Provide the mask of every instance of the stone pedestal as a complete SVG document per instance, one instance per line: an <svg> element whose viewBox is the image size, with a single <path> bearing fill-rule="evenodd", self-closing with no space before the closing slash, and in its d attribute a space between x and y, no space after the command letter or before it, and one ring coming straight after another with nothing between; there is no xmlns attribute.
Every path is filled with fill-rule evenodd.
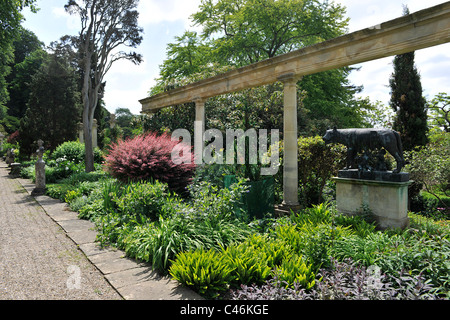
<svg viewBox="0 0 450 320"><path fill-rule="evenodd" d="M378 180L371 180L342 177L352 173L340 173L339 177L333 179L336 181L336 194L337 210L342 213L349 215L356 215L360 213L363 207L367 207L373 214L377 222L380 229L397 228L405 228L409 226L408 209L408 186L412 183L409 179L409 174L379 174L374 173L378 178ZM385 181L387 180L408 180L406 181Z"/></svg>
<svg viewBox="0 0 450 320"><path fill-rule="evenodd" d="M19 176L21 172L21 167L23 166L19 163L11 163L10 167L11 167L10 175L14 177Z"/></svg>
<svg viewBox="0 0 450 320"><path fill-rule="evenodd" d="M45 167L45 162L41 161L38 161L35 166L36 185L34 191L33 189L32 194L33 196L45 194L46 190L46 186Z"/></svg>

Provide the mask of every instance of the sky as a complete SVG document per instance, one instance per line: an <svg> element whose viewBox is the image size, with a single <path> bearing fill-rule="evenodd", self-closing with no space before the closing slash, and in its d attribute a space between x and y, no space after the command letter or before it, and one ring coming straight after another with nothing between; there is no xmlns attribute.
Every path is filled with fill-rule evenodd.
<svg viewBox="0 0 450 320"><path fill-rule="evenodd" d="M144 28L144 40L138 48L133 50L143 55L145 61L137 66L128 61L118 61L111 69L105 78L107 85L104 99L108 110L113 113L118 108L129 108L133 114L138 114L142 111L139 100L148 96L148 92L159 76L159 67L166 58L167 45L174 42L176 36L180 36L187 30L201 32L198 26L193 26L190 16L197 11L201 0L141 0L138 9L140 16L139 25ZM402 16L403 5L407 5L411 13L445 2L444 0L333 0L347 8L347 15L350 19L349 26L349 32L353 32L385 22ZM26 19L22 26L32 31L47 45L65 35L77 35L80 28L79 18L66 13L64 9L67 0L37 0L37 6L41 9L36 13L32 13L26 8L23 13ZM415 63L420 74L425 98L431 99L440 92L450 93L450 43L416 51ZM351 72L349 79L351 83L358 86L363 85L364 89L358 96L369 97L371 101L380 101L387 105L390 99L389 78L393 71L393 56L357 65L361 70Z"/></svg>

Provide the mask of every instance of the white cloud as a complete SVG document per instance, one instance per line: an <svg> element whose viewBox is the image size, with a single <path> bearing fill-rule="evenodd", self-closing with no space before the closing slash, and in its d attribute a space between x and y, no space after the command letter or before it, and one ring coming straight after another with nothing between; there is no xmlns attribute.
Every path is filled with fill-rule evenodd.
<svg viewBox="0 0 450 320"><path fill-rule="evenodd" d="M53 7L52 10L52 14L57 18L67 19L66 20L66 26L69 30L74 31L78 31L80 27L80 18L76 15L71 15L65 11L64 7Z"/></svg>
<svg viewBox="0 0 450 320"><path fill-rule="evenodd" d="M411 13L431 7L446 2L442 0L429 0L425 1L421 0L336 0L334 1L341 4L347 8L347 16L351 17L350 24L350 32L359 30L401 17L403 13L403 5L407 5Z"/></svg>
<svg viewBox="0 0 450 320"><path fill-rule="evenodd" d="M413 13L442 3L445 1L433 0L424 1L418 0L404 0L400 1L396 0L337 0L335 1L347 7L347 15L351 17L350 24L350 33L403 16L403 4L407 5L411 13ZM431 99L436 94L440 92L448 92L448 72L445 72L450 69L450 43L438 46L416 51L416 57L415 62L421 77L424 95ZM393 71L392 61L394 57L389 57L383 59L372 61L358 65L362 67L359 72L353 72L350 76L350 81L356 85L364 85L364 90L359 96L370 96L372 101L378 100L388 104L390 97L389 78Z"/></svg>
<svg viewBox="0 0 450 320"><path fill-rule="evenodd" d="M140 2L138 9L140 13L140 21L141 25L156 24L163 22L168 22L183 21L186 29L191 29L191 24L190 16L197 11L200 4L200 0L146 0Z"/></svg>
<svg viewBox="0 0 450 320"><path fill-rule="evenodd" d="M133 114L140 114L142 107L139 100L148 96L148 91L154 84L154 80L150 77L141 76L136 78L130 85L123 85L128 82L125 76L120 79L111 79L107 83L107 93L104 99L106 104L107 109L111 112L114 112L117 108L122 107L128 108Z"/></svg>

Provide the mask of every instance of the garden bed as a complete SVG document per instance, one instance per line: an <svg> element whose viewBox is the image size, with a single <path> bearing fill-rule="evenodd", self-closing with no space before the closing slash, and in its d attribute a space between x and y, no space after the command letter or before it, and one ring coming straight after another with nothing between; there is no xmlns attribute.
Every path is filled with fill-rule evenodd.
<svg viewBox="0 0 450 320"><path fill-rule="evenodd" d="M121 181L104 171L101 164L96 165L97 171L85 174L81 165L71 157L61 155L56 159L49 158L47 172L52 181L47 186L47 194L67 202L80 218L92 220L98 228L98 240L101 244L114 246L125 251L128 257L149 263L160 273L170 275L179 282L209 299L443 299L450 298L450 223L441 216L426 216L413 213L408 214L412 225L405 230L378 231L366 216L348 217L338 213L332 201L309 207L289 216L277 217L270 214L251 216L242 200L249 190L248 180L240 178L224 187L222 183L210 183L210 174L197 175L180 196L168 184L149 179L130 182ZM29 162L22 172L28 178L33 178L33 165Z"/></svg>
<svg viewBox="0 0 450 320"><path fill-rule="evenodd" d="M94 221L99 231L99 241L104 244L111 244L125 251L130 257L151 263L159 272L171 275L181 283L193 289L207 298L252 299L425 299L448 298L450 282L450 227L448 221L437 221L410 213L411 227L406 230L376 231L375 226L358 217L351 218L339 215L332 206L323 204L288 217L246 221L236 218L236 205L245 187L237 183L230 189L222 189L203 183L195 187L196 193L191 199L181 198L170 192L165 184L145 182L124 184L99 171L91 174L75 174L49 187L49 194L68 202L72 209L80 213L80 217ZM366 279L357 283L354 279ZM373 270L378 272L374 279Z"/></svg>

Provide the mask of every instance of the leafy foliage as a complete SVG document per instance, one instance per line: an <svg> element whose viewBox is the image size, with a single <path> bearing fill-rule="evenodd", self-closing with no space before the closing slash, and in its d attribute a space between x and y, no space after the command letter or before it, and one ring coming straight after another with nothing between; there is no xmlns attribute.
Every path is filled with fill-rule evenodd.
<svg viewBox="0 0 450 320"><path fill-rule="evenodd" d="M50 158L53 160L62 159L66 159L78 164L84 163L85 157L85 151L84 144L76 141L69 141L63 143L56 148L52 153ZM94 155L95 163L100 164L103 162L103 155L101 151L97 148L94 151Z"/></svg>
<svg viewBox="0 0 450 320"><path fill-rule="evenodd" d="M138 5L138 0L115 0L95 1L89 0L85 1L69 0L65 6L67 13L79 15L81 23L80 37L75 43L79 53L80 70L83 77L82 86L83 118L86 154L86 172L94 171L94 158L92 140L92 128L95 111L105 86L104 78L114 63L120 60L128 60L136 64L142 63L142 56L135 52L124 52L121 47L137 48L142 41L142 28L138 26L139 13L136 9Z"/></svg>
<svg viewBox="0 0 450 320"><path fill-rule="evenodd" d="M181 283L192 288L202 287L208 296L214 293L208 290L225 291L230 285L236 287L242 284L261 284L273 277L280 277L286 280L286 286L291 286L296 283L308 289L314 286L315 276L310 265L307 265L301 257L292 254L292 249L286 244L281 241L275 240L265 236L255 234L250 236L243 242L236 244L232 244L227 247L213 253L209 252L205 253L202 249L191 252L186 252L177 257L170 269L170 274ZM220 265L219 270L227 270L217 282L221 284L218 288L209 287L210 278L203 273L195 274L192 272L197 272L198 260L203 262L202 269L206 270L210 270L218 267L216 263L220 260ZM201 255L214 255L216 261L206 261ZM196 279L195 286L189 279Z"/></svg>
<svg viewBox="0 0 450 320"><path fill-rule="evenodd" d="M168 184L171 190L181 193L186 193L186 187L190 182L195 171L194 157L191 151L191 147L176 141L172 141L168 134L157 135L155 132L125 140L122 140L117 143L112 145L109 154L106 158L106 170L113 176L123 182L146 180L153 179ZM180 155L182 152L181 159L183 163L177 164L172 159L172 154L177 149Z"/></svg>
<svg viewBox="0 0 450 320"><path fill-rule="evenodd" d="M14 50L14 61L12 64L11 74L7 78L9 85L8 89L10 98L7 104L9 115L21 119L26 114L27 106L30 96L30 85L33 76L39 69L42 64L47 58L48 54L44 49L44 44L40 42L36 35L32 32L21 27L22 28L18 28L18 38L13 42Z"/></svg>
<svg viewBox="0 0 450 320"><path fill-rule="evenodd" d="M216 49L214 53L231 64L244 65L285 53L297 48L302 47L341 35L347 26L348 20L344 18L344 9L339 5L332 3L319 3L312 1L269 1L265 0L249 1L241 0L237 1L225 0L220 0L215 3L207 1L202 1L198 12L193 15L193 22L203 26L203 36L211 39Z"/></svg>
<svg viewBox="0 0 450 320"><path fill-rule="evenodd" d="M217 297L222 292L228 289L230 282L234 279L233 270L224 261L227 257L212 249L205 251L203 248L192 252L183 252L177 255L177 261L171 266L170 271L171 276L179 282L184 284L189 287L193 288L197 292L204 296L211 298Z"/></svg>
<svg viewBox="0 0 450 320"><path fill-rule="evenodd" d="M439 93L428 103L427 107L430 112L429 116L432 124L437 127L443 128L445 132L450 132L450 96L445 93Z"/></svg>
<svg viewBox="0 0 450 320"><path fill-rule="evenodd" d="M331 204L322 204L304 209L295 214L279 218L269 217L249 223L233 210L245 188L241 180L229 189L202 182L190 187L191 197L181 198L168 191L167 185L160 182L142 181L124 184L102 172L86 174L81 172L70 176L58 185L49 186L50 194L70 202L71 207L79 212L80 217L93 220L99 229L98 240L103 244L111 244L125 251L128 256L151 264L155 270L172 276L181 283L197 291L207 298L258 299L397 299L440 299L449 297L450 276L450 225L445 221L438 221L410 213L411 227L405 230L377 231L374 225L364 216L350 217L339 214Z"/></svg>
<svg viewBox="0 0 450 320"><path fill-rule="evenodd" d="M0 2L0 125L3 120L2 113L6 104L9 99L9 94L7 89L8 85L5 78L8 76L11 71L10 65L14 60L14 48L13 43L19 34L20 24L23 20L23 16L21 12L25 7L29 7L34 13L38 9L34 6L35 0L12 0L10 1L4 1Z"/></svg>
<svg viewBox="0 0 450 320"><path fill-rule="evenodd" d="M280 278L274 278L259 286L255 285L243 285L238 289L230 291L226 296L233 300L435 300L441 298L433 293L433 286L428 283L422 276L412 276L405 274L399 277L392 277L382 273L377 274L376 269L371 269L359 266L350 259L344 261L340 262L334 259L332 268L324 269L320 271L319 275L322 280L316 282L316 286L310 290L306 290L297 284L292 287L288 287Z"/></svg>
<svg viewBox="0 0 450 320"><path fill-rule="evenodd" d="M53 54L48 57L39 70L33 77L30 87L30 98L27 111L21 122L20 134L21 146L21 154L30 156L37 148L36 140L39 139L43 140L47 149L53 150L59 145L65 141L75 140L77 131L77 120L81 109L79 102L80 97L77 85L77 78L73 70L68 64L65 58Z"/></svg>
<svg viewBox="0 0 450 320"><path fill-rule="evenodd" d="M340 170L343 166L345 148L340 145L335 145L331 147L327 146L319 135L314 137L300 137L298 140L298 169L300 200L305 206L322 203L324 200L324 189L328 180ZM281 169L275 178L278 186L282 186L282 181L283 175ZM284 152L283 143L280 143L280 163L283 164L283 160Z"/></svg>
<svg viewBox="0 0 450 320"><path fill-rule="evenodd" d="M327 2L320 3L312 0L279 1L269 0L221 0L216 2L202 1L198 11L192 17L193 22L202 28L202 35L187 31L168 47L168 56L161 67L161 76L156 86L149 91L152 95L213 76L224 72L298 49L345 34L348 22L345 16L345 8L338 4ZM367 124L362 111L368 104L354 98L354 94L361 89L351 85L348 80L348 76L353 69L343 68L307 76L298 85L299 109L299 131L303 134L322 134L328 126L353 127ZM206 103L206 127L215 128L223 131L228 128L239 128L245 130L249 128L283 129L283 87L280 82L269 85L245 90L208 99ZM192 103L161 110L148 121L152 130L172 130L183 128L191 131L195 109Z"/></svg>
<svg viewBox="0 0 450 320"><path fill-rule="evenodd" d="M175 208L175 204L180 201L174 195L169 194L167 185L159 182L143 182L141 183L131 183L124 187L119 197L116 193L111 199L114 203L118 211L125 215L138 217L143 216L152 220L157 221L161 215L164 218L169 217Z"/></svg>
<svg viewBox="0 0 450 320"><path fill-rule="evenodd" d="M400 132L404 150L413 150L415 146L423 146L427 144L427 136L428 128L427 119L426 102L423 96L423 91L418 71L414 64L415 53L411 52L405 54L399 55L394 58L394 72L391 77L390 81L391 91L391 106L396 113L396 116L394 120L393 129Z"/></svg>
<svg viewBox="0 0 450 320"><path fill-rule="evenodd" d="M430 141L426 146L418 148L407 153L407 157L409 162L405 169L411 174L411 178L417 184L424 187L426 191L437 199L438 207L442 208L447 211L450 211L447 204L444 199L450 196L450 133L438 131L434 134L430 136Z"/></svg>
<svg viewBox="0 0 450 320"><path fill-rule="evenodd" d="M111 182L106 184L103 193L104 198L105 214L97 220L100 230L100 240L104 243L111 243L125 250L129 256L151 263L155 269L165 273L178 253L203 248L207 250L213 248L217 250L235 241L242 241L249 234L250 229L227 210L239 196L238 191L235 192L225 189L219 193L211 188L209 193L203 192L189 203L181 200L173 195L164 193L164 187L159 183L152 187L150 183L140 182L121 186ZM216 199L215 203L209 202L212 198Z"/></svg>

